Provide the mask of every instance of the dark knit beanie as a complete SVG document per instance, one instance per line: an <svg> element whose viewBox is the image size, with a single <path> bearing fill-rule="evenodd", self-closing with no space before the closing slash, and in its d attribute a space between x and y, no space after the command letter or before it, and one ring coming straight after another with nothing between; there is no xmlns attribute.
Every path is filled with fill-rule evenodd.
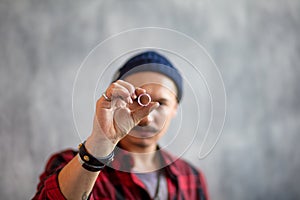
<svg viewBox="0 0 300 200"><path fill-rule="evenodd" d="M119 79L124 79L125 77L138 72L142 72L146 71L157 72L162 74L168 77L172 80L173 80L177 88L177 100L179 103L182 97L183 90L182 83L182 77L177 69L172 65L170 61L160 54L156 52L152 51L147 51L133 57L126 62L117 72L113 81L115 81Z"/></svg>

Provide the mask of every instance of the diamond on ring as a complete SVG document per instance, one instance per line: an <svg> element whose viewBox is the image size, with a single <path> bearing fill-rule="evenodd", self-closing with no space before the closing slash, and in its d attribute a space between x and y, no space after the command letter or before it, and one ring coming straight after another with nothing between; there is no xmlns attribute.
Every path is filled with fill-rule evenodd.
<svg viewBox="0 0 300 200"><path fill-rule="evenodd" d="M105 91L102 95L105 99L105 100L110 102L112 100L106 95Z"/></svg>

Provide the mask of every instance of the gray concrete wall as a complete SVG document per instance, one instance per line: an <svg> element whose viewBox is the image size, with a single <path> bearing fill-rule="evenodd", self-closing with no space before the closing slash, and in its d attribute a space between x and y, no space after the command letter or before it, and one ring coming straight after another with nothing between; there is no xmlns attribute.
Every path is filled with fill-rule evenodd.
<svg viewBox="0 0 300 200"><path fill-rule="evenodd" d="M257 0L200 1L196 0L190 1L171 0L161 1L114 0L100 1L52 1L30 0L0 0L0 132L1 136L0 145L0 199L29 199L35 192L39 176L47 159L53 152L70 147L76 147L80 140L76 135L72 117L72 85L78 68L83 59L96 44L113 34L132 28L150 26L156 26L174 29L186 33L204 45L217 64L223 77L227 93L227 116L222 138L212 153L204 160L197 160L197 150L190 149L185 156L204 171L207 177L210 193L213 199L236 199L241 200L278 199L293 200L300 199L300 148L299 144L300 112L299 100L300 94L300 70L299 66L300 56L300 1L294 0L263 1ZM108 53L113 52L114 48L108 49Z"/></svg>

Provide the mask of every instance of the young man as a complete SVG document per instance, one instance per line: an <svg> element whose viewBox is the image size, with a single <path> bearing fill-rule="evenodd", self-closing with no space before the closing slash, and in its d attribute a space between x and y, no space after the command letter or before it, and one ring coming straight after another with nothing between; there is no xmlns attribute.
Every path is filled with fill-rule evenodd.
<svg viewBox="0 0 300 200"><path fill-rule="evenodd" d="M157 142L166 132L172 119L176 114L178 104L182 96L182 77L178 71L164 56L152 51L147 51L133 57L120 68L114 82L110 85L97 102L92 134L79 146L79 151L67 150L52 156L47 165L45 172L41 175L36 196L32 199L156 199L198 199L205 200L209 199L204 178L200 171L199 171L183 160L175 158L158 147Z"/></svg>

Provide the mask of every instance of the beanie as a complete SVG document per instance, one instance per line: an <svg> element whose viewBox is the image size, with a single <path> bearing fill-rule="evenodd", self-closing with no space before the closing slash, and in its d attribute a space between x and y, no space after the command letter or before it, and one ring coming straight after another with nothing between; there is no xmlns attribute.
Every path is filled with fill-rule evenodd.
<svg viewBox="0 0 300 200"><path fill-rule="evenodd" d="M162 74L170 78L175 84L177 88L177 100L179 103L182 97L183 90L182 81L182 77L178 70L175 68L169 60L160 54L156 52L152 51L146 51L135 56L128 60L117 72L113 81L115 81L119 79L123 79L127 76L138 72L142 72L146 71L157 72Z"/></svg>

